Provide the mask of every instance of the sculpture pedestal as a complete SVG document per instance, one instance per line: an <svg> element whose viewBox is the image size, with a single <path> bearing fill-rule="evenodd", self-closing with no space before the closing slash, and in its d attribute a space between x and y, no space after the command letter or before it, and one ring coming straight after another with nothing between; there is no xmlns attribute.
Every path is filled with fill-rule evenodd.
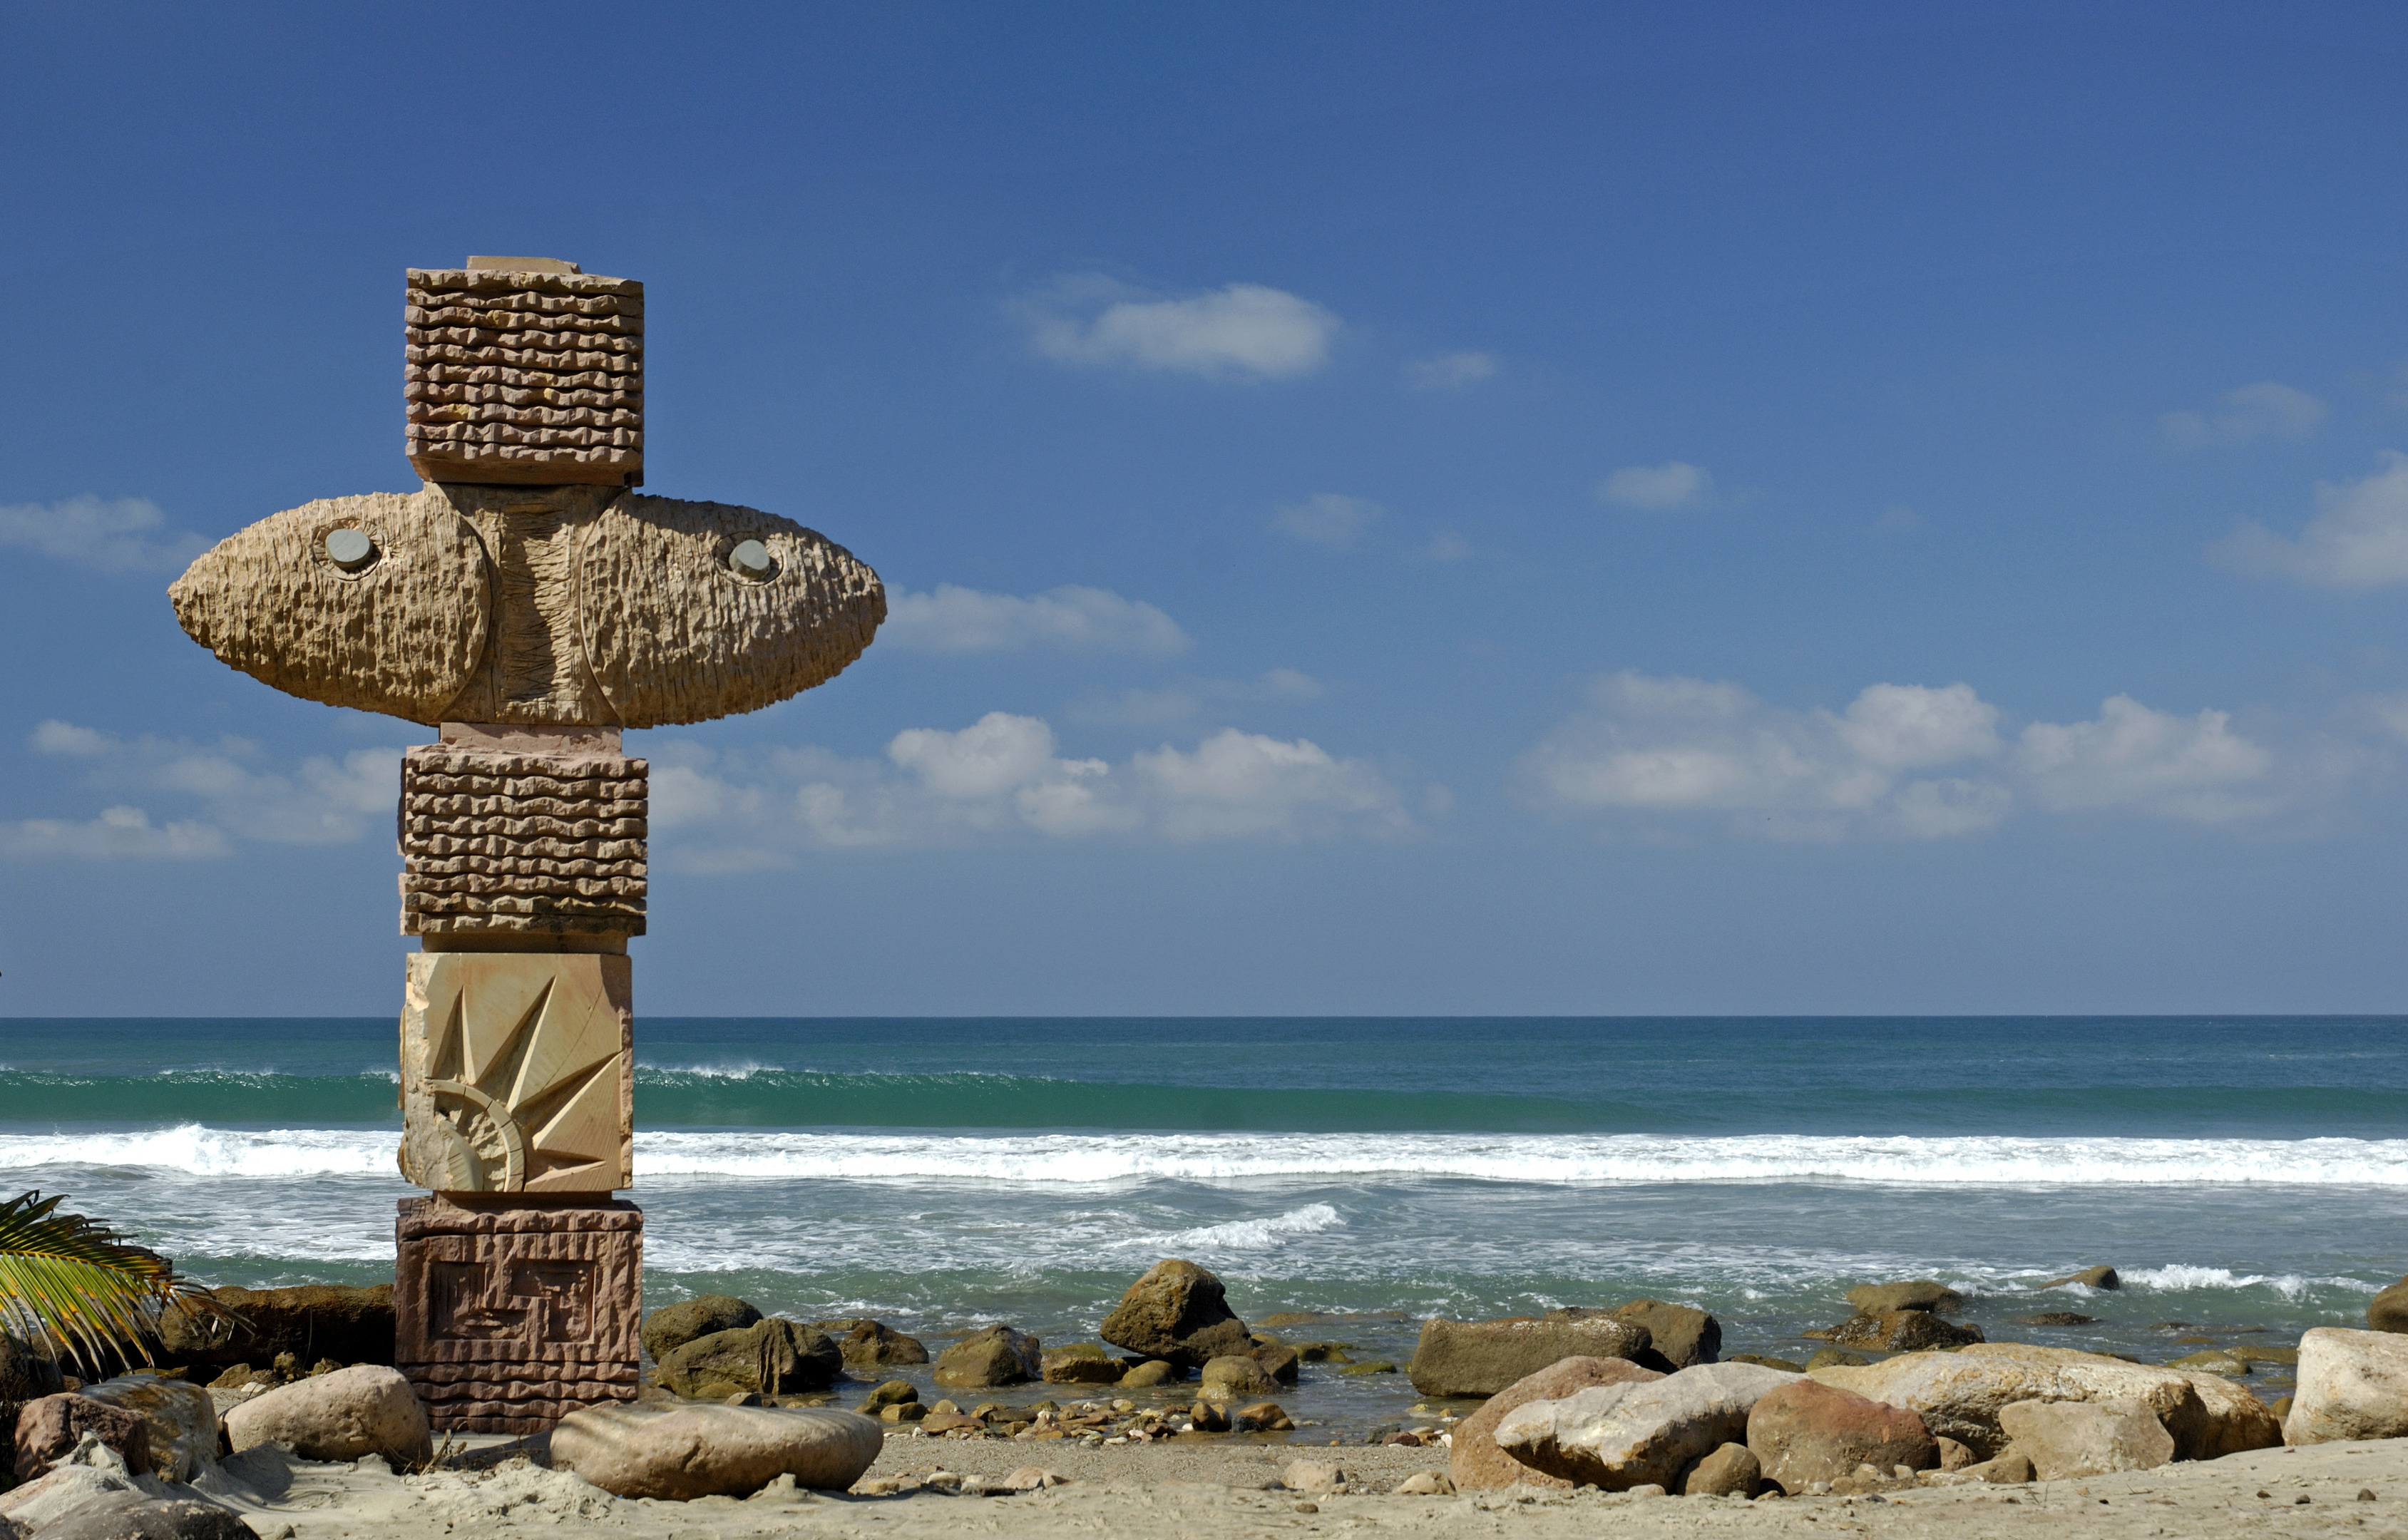
<svg viewBox="0 0 2408 1540"><path fill-rule="evenodd" d="M412 1383L437 1432L538 1433L581 1406L635 1399L638 1393L641 1210L624 1200L541 1200L514 1194L491 1200L437 1196L401 1200L397 1222L395 1367Z"/></svg>

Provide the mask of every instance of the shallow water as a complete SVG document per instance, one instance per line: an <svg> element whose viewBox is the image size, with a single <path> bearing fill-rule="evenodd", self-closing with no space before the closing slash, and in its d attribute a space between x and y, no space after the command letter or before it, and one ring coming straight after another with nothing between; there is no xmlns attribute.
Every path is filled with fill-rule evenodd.
<svg viewBox="0 0 2408 1540"><path fill-rule="evenodd" d="M1291 1340L1337 1339L1402 1364L1422 1315L1476 1317L1653 1296L1702 1305L1724 1321L1726 1349L1801 1357L1817 1346L1795 1333L1846 1315L1840 1292L1864 1279L1936 1276L1964 1290L1988 1334L2169 1359L2214 1341L2287 1343L2308 1325L2357 1322L2372 1291L2408 1271L2408 1018L827 1021L639 1021L638 1199L646 1207L649 1299L718 1290L803 1318L872 1314L931 1337L1004 1319L1055 1343L1087 1339L1128 1279L1163 1255L1187 1255L1221 1273L1241 1315L1313 1310L1354 1319L1287 1329ZM395 1111L391 1020L0 1022L0 1168L124 1225L208 1281L264 1284L390 1276ZM1413 1397L1399 1376L1346 1376L1312 1366L1293 1401L1343 1428L1403 1415ZM2117 1293L2037 1289L2050 1278L2103 1261L2123 1270ZM2100 1318L2086 1328L2025 1328L2015 1316L2068 1308Z"/></svg>

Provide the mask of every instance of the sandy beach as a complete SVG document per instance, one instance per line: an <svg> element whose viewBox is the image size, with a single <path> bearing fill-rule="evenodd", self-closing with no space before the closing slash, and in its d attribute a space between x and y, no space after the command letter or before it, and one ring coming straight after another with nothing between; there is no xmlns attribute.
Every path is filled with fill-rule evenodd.
<svg viewBox="0 0 2408 1540"><path fill-rule="evenodd" d="M1795 1498L1752 1501L1510 1490L1447 1497L1396 1495L1384 1490L1420 1470L1443 1470L1443 1451L1391 1447L1326 1452L1368 1491L1302 1497L1276 1487L1284 1462L1315 1452L1295 1445L1218 1442L1129 1449L1057 1448L1039 1462L1067 1483L1010 1496L957 1496L928 1488L896 1496L770 1490L751 1499L711 1498L683 1504L615 1499L570 1476L514 1457L485 1468L397 1476L370 1467L298 1463L282 1496L244 1509L264 1540L393 1540L437 1533L495 1533L526 1530L695 1540L775 1535L1163 1534L1208 1540L1271 1534L1593 1535L1603 1526L1631 1536L1812 1534L2158 1537L2408 1534L2408 1440L2278 1449L2070 1482L1926 1488L1882 1496ZM1031 1462L1025 1445L932 1441L893 1436L864 1483L939 1470L995 1478Z"/></svg>

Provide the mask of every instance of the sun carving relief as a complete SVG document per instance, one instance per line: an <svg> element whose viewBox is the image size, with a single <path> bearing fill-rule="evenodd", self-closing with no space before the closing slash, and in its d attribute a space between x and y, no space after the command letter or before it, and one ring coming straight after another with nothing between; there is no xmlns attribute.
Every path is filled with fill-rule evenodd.
<svg viewBox="0 0 2408 1540"><path fill-rule="evenodd" d="M403 1029L405 1135L398 1156L404 1176L418 1185L440 1191L607 1191L631 1185L631 1018L626 958L598 955L437 953L413 956Z"/></svg>

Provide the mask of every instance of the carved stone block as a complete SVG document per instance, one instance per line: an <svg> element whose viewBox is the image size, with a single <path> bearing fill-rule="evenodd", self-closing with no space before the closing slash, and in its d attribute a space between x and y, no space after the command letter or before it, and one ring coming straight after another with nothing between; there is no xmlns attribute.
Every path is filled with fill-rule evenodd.
<svg viewBox="0 0 2408 1540"><path fill-rule="evenodd" d="M604 1193L632 1185L632 1015L630 962L624 954L424 952L410 956L401 1032L402 1096L405 1126L399 1162L405 1177L439 1192Z"/></svg>
<svg viewBox="0 0 2408 1540"><path fill-rule="evenodd" d="M448 730L444 743L409 749L404 755L398 832L402 857L403 934L438 935L499 930L539 935L638 935L645 932L648 765L595 740L581 752L533 754L475 745Z"/></svg>
<svg viewBox="0 0 2408 1540"><path fill-rule="evenodd" d="M395 1364L419 1393L437 1432L535 1433L581 1406L635 1399L638 1391L642 1214L624 1202L496 1205L436 1197L402 1200L396 1223Z"/></svg>
<svg viewBox="0 0 2408 1540"><path fill-rule="evenodd" d="M474 268L408 271L405 391L410 463L431 482L640 485L642 478L644 290L637 280L572 273Z"/></svg>

